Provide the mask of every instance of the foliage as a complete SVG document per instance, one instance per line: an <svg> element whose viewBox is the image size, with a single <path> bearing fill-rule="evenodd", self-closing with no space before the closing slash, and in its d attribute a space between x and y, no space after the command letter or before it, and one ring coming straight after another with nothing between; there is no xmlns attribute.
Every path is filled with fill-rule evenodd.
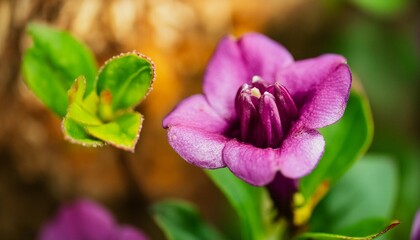
<svg viewBox="0 0 420 240"><path fill-rule="evenodd" d="M151 89L154 78L154 66L150 59L134 51L111 58L104 64L96 75L97 70L93 55L88 48L65 31L60 31L40 24L30 24L27 32L32 36L34 45L25 52L22 69L28 86L43 103L59 116L63 118L62 129L67 140L87 146L100 146L107 143L126 150L134 151L141 129L143 118L141 114L134 111L134 107L145 98Z"/></svg>
<svg viewBox="0 0 420 240"><path fill-rule="evenodd" d="M212 227L202 220L194 206L186 202L178 200L167 200L158 203L153 206L152 209L154 216L157 222L163 229L168 239L173 240L208 240L219 239L221 240L226 239Z"/></svg>

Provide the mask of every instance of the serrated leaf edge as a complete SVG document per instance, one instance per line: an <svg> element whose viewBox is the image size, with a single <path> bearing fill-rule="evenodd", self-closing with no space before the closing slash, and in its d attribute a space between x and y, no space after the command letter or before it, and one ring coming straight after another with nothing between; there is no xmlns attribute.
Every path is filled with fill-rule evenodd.
<svg viewBox="0 0 420 240"><path fill-rule="evenodd" d="M65 126L65 124L64 124L68 117L67 116L63 118L61 124L61 129L63 133L64 137L64 139L74 144L83 145L81 146L88 147L102 147L108 144L105 142L99 139L97 139L103 142L101 143L96 143L98 144L92 143L94 144L88 144L80 141L72 137L68 134L67 133Z"/></svg>
<svg viewBox="0 0 420 240"><path fill-rule="evenodd" d="M150 86L148 90L144 96L136 105L144 101L153 89L153 85L156 78L156 68L154 62L147 56L141 53L136 50L132 50L134 51L123 53L121 53L112 57L105 61L103 65L100 68L97 74L95 79L95 83L97 83L100 75L103 70L107 64L108 64L112 61L119 58L130 55L135 55L149 62L151 66L152 76L152 78L150 82ZM95 88L96 90L96 85Z"/></svg>
<svg viewBox="0 0 420 240"><path fill-rule="evenodd" d="M138 140L140 137L141 130L143 125L144 118L142 114L136 111L132 111L132 113L136 113L140 115L140 125L137 132L136 136L133 140L131 146L132 144L132 147L128 147L123 145L119 145L111 142L100 139L102 141L105 143L120 149L134 153L136 144L137 144ZM86 128L86 130L91 136L95 137L97 136L92 135Z"/></svg>

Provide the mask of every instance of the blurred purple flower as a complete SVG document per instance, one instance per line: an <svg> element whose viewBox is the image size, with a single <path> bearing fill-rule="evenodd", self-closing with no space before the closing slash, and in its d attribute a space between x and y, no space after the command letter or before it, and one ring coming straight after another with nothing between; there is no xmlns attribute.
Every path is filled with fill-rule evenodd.
<svg viewBox="0 0 420 240"><path fill-rule="evenodd" d="M219 168L227 166L236 176L253 185L265 185L271 182L279 171L286 178L298 179L312 171L323 153L325 143L322 135L315 129L324 127L338 121L343 114L348 100L351 83L351 74L345 60L342 56L330 54L295 62L290 53L282 46L260 34L251 33L237 39L228 36L221 41L208 65L204 80L204 94L197 94L182 101L163 121L163 125L168 131L169 144L187 161L202 168Z"/></svg>
<svg viewBox="0 0 420 240"><path fill-rule="evenodd" d="M133 227L127 226L118 226L114 221L113 217L107 210L93 202L88 200L79 200L72 203L62 206L56 216L52 220L45 224L41 230L39 238L41 240L112 240L147 240L148 238L142 233Z"/></svg>
<svg viewBox="0 0 420 240"><path fill-rule="evenodd" d="M410 239L413 240L420 240L420 210L418 210L413 221L411 233Z"/></svg>

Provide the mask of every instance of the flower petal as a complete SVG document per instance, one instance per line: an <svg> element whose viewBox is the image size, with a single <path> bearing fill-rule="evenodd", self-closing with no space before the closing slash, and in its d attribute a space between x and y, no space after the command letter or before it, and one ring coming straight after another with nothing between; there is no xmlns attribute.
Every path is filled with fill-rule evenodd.
<svg viewBox="0 0 420 240"><path fill-rule="evenodd" d="M252 77L256 75L260 76L269 82L274 83L278 69L290 64L294 61L290 53L281 45L263 35L254 33L244 34L238 41L230 36L225 37L218 45L213 56L208 65L204 79L204 93L212 107L222 116L226 119L231 120L235 118L234 103L235 94L241 85L245 83L251 83Z"/></svg>
<svg viewBox="0 0 420 240"><path fill-rule="evenodd" d="M227 143L223 151L223 160L230 170L238 177L250 184L260 186L270 183L274 178L278 169L276 167L276 163L280 157L280 153L278 149L266 148L264 149L256 147L252 145L239 142L236 140L232 140Z"/></svg>
<svg viewBox="0 0 420 240"><path fill-rule="evenodd" d="M216 132L221 133L225 131L229 124L222 118L212 109L203 95L198 94L190 97L186 99L179 103L175 109L164 118L163 123L163 127L166 128L173 126L186 126L203 130L209 132Z"/></svg>
<svg viewBox="0 0 420 240"><path fill-rule="evenodd" d="M205 168L217 168L225 166L221 158L222 154L222 150L228 139L222 135L228 129L228 123L212 109L203 95L194 95L181 102L163 121L163 126L168 129L168 139L170 144L180 156L190 163Z"/></svg>
<svg viewBox="0 0 420 240"><path fill-rule="evenodd" d="M61 208L55 219L45 225L42 230L40 236L40 240L48 240L61 239L65 240L78 239L93 239L91 240L109 239L113 236L116 226L110 213L105 209L91 201L87 200L80 200Z"/></svg>
<svg viewBox="0 0 420 240"><path fill-rule="evenodd" d="M230 120L235 118L236 114L234 106L235 94L241 85L251 79L247 79L247 69L243 61L241 52L235 39L230 36L228 36L221 40L214 53L213 56L208 64L204 78L203 89L205 95L210 105L223 117Z"/></svg>
<svg viewBox="0 0 420 240"><path fill-rule="evenodd" d="M412 240L416 240L420 239L420 208L417 212L413 221L412 226L410 238Z"/></svg>
<svg viewBox="0 0 420 240"><path fill-rule="evenodd" d="M276 42L263 35L255 33L249 33L244 35L238 40L238 44L240 49L246 66L249 74L248 78L251 78L256 75L261 77L269 83L272 84L276 81L276 74L279 69L284 67L294 62L294 60L292 56L283 46Z"/></svg>
<svg viewBox="0 0 420 240"><path fill-rule="evenodd" d="M293 128L288 136L283 143L280 150L280 154L281 158L279 160L278 165L281 172L285 177L294 179L302 177L312 171L312 170L316 165L323 154L325 142L322 136L318 131L313 129L307 130L301 130Z"/></svg>
<svg viewBox="0 0 420 240"><path fill-rule="evenodd" d="M351 84L351 74L344 58L338 55L328 54L315 58L299 61L279 71L278 80L282 84L288 89L292 96L300 111L300 117L297 124L302 125L310 129L321 128L336 122L341 118L344 113L345 107L348 100Z"/></svg>
<svg viewBox="0 0 420 240"><path fill-rule="evenodd" d="M173 149L184 159L188 162L202 168L217 168L224 167L225 165L222 160L222 151L225 145L230 140L219 133L204 131L200 129L183 126L169 126L168 131L168 140Z"/></svg>

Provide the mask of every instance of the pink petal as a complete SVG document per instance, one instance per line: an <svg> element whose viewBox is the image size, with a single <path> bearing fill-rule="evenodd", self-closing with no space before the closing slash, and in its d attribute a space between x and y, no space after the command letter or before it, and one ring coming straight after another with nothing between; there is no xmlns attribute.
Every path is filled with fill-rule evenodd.
<svg viewBox="0 0 420 240"><path fill-rule="evenodd" d="M276 81L276 75L279 69L289 65L294 62L292 55L280 44L270 39L263 35L255 33L248 33L240 38L238 42L244 61L250 75L249 78L256 75L261 77L269 83L272 84Z"/></svg>
<svg viewBox="0 0 420 240"><path fill-rule="evenodd" d="M178 154L190 163L205 168L217 168L225 166L221 158L224 145L228 140L223 134L228 129L228 123L210 107L203 95L194 95L181 102L163 121L163 126L168 129L168 139L170 144Z"/></svg>
<svg viewBox="0 0 420 240"><path fill-rule="evenodd" d="M310 129L321 128L334 123L340 119L344 113L345 107L348 100L351 84L351 74L344 58L338 55L328 54L315 58L299 61L279 71L278 77L278 81L288 89L292 96L300 111L300 117L297 124L302 125Z"/></svg>
<svg viewBox="0 0 420 240"><path fill-rule="evenodd" d="M225 145L229 140L228 138L219 133L210 132L201 130L201 129L183 126L179 125L180 126L169 126L168 131L168 139L169 143L180 156L188 162L202 168L217 168L224 167L225 165L222 160L222 151ZM202 124L206 126L206 123Z"/></svg>
<svg viewBox="0 0 420 240"><path fill-rule="evenodd" d="M412 240L419 240L420 238L420 209L419 209L416 214L412 224L412 226L410 238Z"/></svg>
<svg viewBox="0 0 420 240"><path fill-rule="evenodd" d="M294 179L299 178L309 173L317 164L323 153L325 143L321 134L315 130L299 130L293 129L291 133L283 143L281 149L263 148L257 148L252 145L243 143L233 140L227 143L223 151L223 159L228 168L238 177L252 185L261 186L266 185L272 181L279 170L285 177Z"/></svg>
<svg viewBox="0 0 420 240"><path fill-rule="evenodd" d="M276 163L280 157L280 152L278 149L266 148L264 149L255 147L252 145L239 142L236 140L232 140L226 144L226 146L223 151L223 160L231 171L238 177L250 184L260 186L270 183L274 178L278 169Z"/></svg>
<svg viewBox="0 0 420 240"><path fill-rule="evenodd" d="M235 118L236 114L234 104L235 95L240 86L247 81L251 81L247 77L247 69L244 64L240 50L235 39L230 36L228 36L222 39L216 49L212 58L208 64L204 78L203 89L205 95L211 106L223 117L230 120Z"/></svg>
<svg viewBox="0 0 420 240"><path fill-rule="evenodd" d="M209 132L216 132L221 133L225 131L229 124L213 110L209 105L207 101L203 95L198 94L187 98L178 104L176 108L172 112L167 115L163 121L163 127L166 128L173 126L185 126L200 129Z"/></svg>
<svg viewBox="0 0 420 240"><path fill-rule="evenodd" d="M234 103L235 95L241 85L245 83L251 83L252 77L256 75L261 76L270 83L274 83L277 72L279 68L289 65L293 62L293 58L290 54L284 47L272 40L260 34L251 33L243 36L238 40L228 36L221 40L215 51L215 52L208 65L204 79L203 89L209 103L220 115L229 120L235 119L236 113L234 110Z"/></svg>
<svg viewBox="0 0 420 240"><path fill-rule="evenodd" d="M323 154L325 142L321 134L316 130L312 129L308 130L293 128L288 136L283 143L280 150L280 154L281 158L279 160L278 165L281 172L285 177L294 179L302 177L307 174L311 172L316 165Z"/></svg>
<svg viewBox="0 0 420 240"><path fill-rule="evenodd" d="M61 239L65 240L78 239L93 239L91 240L109 239L113 236L116 225L111 215L107 210L93 202L86 200L78 200L78 201L62 207L56 217L44 226L41 231L40 236L40 240L50 240Z"/></svg>

